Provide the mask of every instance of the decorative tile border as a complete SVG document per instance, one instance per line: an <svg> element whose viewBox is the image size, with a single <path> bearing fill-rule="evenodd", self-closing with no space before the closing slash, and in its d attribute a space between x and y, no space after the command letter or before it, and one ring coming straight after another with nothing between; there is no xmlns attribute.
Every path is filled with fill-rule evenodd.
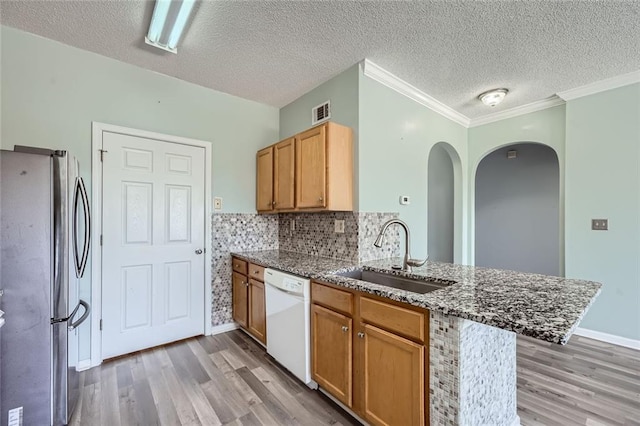
<svg viewBox="0 0 640 426"><path fill-rule="evenodd" d="M278 228L278 217L274 215L267 215L232 213L213 214L212 221L212 325L215 326L232 322L232 294L231 281L232 273L230 252L236 252L262 250L275 250L279 249Z"/></svg>

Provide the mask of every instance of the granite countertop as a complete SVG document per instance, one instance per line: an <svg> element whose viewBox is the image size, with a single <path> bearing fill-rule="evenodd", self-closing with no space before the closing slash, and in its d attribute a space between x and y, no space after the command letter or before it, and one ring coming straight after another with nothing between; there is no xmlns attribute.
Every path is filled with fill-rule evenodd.
<svg viewBox="0 0 640 426"><path fill-rule="evenodd" d="M553 343L565 344L600 291L601 284L596 282L486 268L428 261L423 267L416 268L410 273L394 270L390 267L401 263L402 259L387 259L358 263L278 250L233 253L233 255L270 268L372 294L492 326ZM418 279L425 279L447 283L446 287L424 294L420 294L342 276L336 274L358 269L370 270Z"/></svg>

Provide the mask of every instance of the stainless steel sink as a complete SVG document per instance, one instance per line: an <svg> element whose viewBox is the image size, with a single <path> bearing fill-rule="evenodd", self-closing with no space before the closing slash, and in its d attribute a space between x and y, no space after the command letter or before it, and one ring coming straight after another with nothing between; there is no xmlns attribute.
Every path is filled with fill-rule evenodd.
<svg viewBox="0 0 640 426"><path fill-rule="evenodd" d="M399 289L421 294L423 294L447 287L453 283L443 283L427 280L419 280L366 270L355 270L350 272L340 273L337 275L373 283Z"/></svg>

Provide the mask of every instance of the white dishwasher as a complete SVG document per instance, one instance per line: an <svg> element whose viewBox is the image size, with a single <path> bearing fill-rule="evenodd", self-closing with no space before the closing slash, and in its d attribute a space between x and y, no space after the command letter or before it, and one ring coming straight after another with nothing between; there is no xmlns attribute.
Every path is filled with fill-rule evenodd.
<svg viewBox="0 0 640 426"><path fill-rule="evenodd" d="M318 385L311 380L310 351L310 280L271 269L265 269L265 289L267 344L267 352L283 366L308 386L315 389Z"/></svg>

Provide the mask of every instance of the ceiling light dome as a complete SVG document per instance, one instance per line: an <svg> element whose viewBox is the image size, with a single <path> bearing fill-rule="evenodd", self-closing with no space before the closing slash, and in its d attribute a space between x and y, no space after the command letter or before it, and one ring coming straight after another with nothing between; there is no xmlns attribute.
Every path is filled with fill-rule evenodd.
<svg viewBox="0 0 640 426"><path fill-rule="evenodd" d="M478 97L485 105L493 107L499 104L505 97L509 91L505 88L498 88L500 89L495 89L485 92L478 96Z"/></svg>

